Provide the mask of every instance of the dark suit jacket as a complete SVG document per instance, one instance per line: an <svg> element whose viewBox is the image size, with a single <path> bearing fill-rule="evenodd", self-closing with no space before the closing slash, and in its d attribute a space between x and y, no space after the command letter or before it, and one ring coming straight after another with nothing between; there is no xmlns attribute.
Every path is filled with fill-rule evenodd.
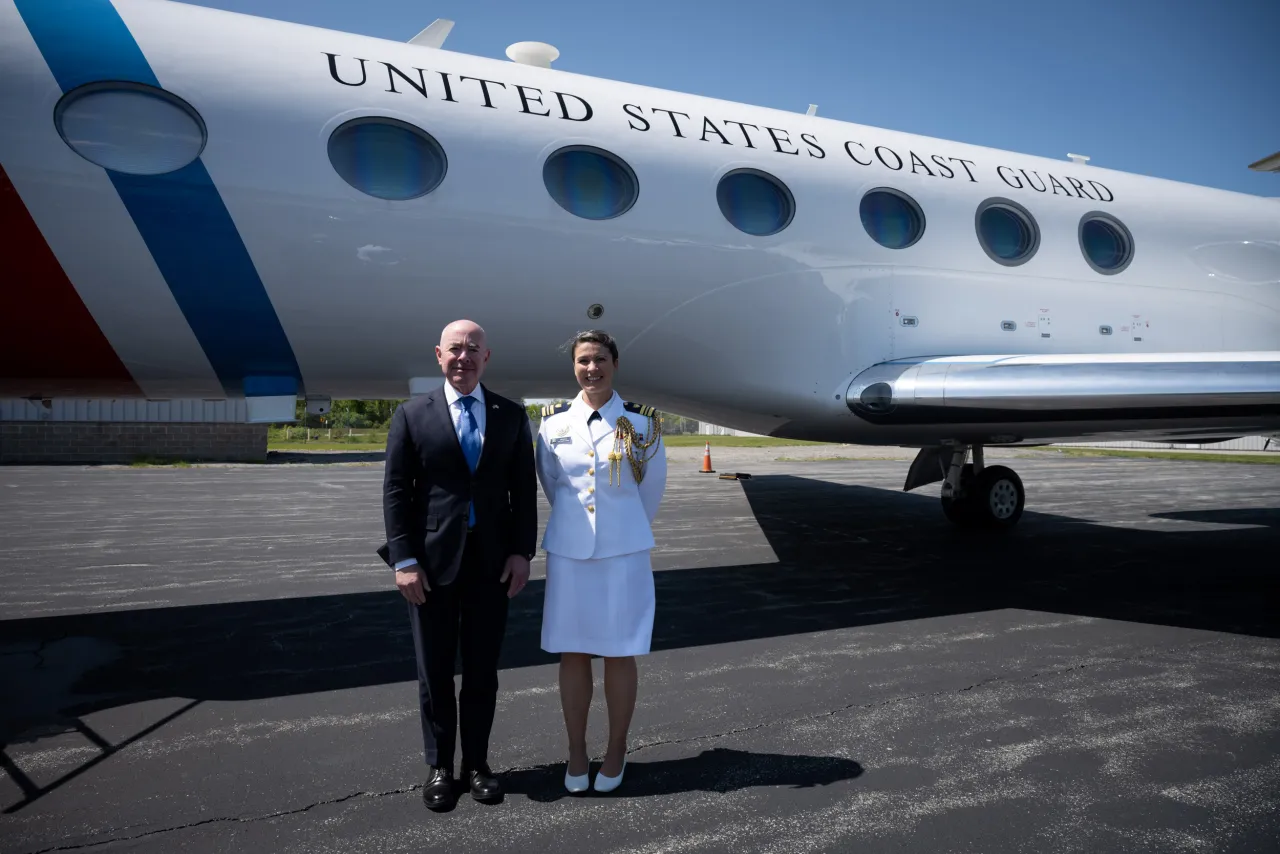
<svg viewBox="0 0 1280 854"><path fill-rule="evenodd" d="M387 541L377 552L390 567L409 557L416 558L432 587L449 584L457 577L467 536L475 537L482 572L497 579L509 555L533 555L537 547L536 471L530 422L523 406L484 388L486 420L482 453L475 474L471 472L456 434L442 383L437 390L408 400L398 407L391 421L387 443L383 492L384 519ZM476 530L468 536L468 507L475 501Z"/></svg>

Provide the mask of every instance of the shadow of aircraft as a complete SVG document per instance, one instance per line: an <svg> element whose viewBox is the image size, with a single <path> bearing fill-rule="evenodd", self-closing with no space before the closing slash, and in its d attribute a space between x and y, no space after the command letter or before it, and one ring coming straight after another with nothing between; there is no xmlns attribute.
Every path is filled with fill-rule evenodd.
<svg viewBox="0 0 1280 854"><path fill-rule="evenodd" d="M1274 556L1280 549L1280 508L1165 514L1168 518L1249 524L1248 529L1158 530L1109 526L1027 511L1017 529L1003 536L979 535L941 523L936 497L780 475L737 482L779 562L656 572L657 612L652 647L659 651L998 609L1015 608L1280 638L1280 616L1274 596ZM78 718L96 710L158 698L241 701L410 681L416 676L405 603L396 590L0 621L0 681L7 683L0 718L0 745L78 726ZM501 666L508 669L553 663L539 648L543 582L535 579L512 603ZM373 551L381 531L370 531L371 572L379 565Z"/></svg>
<svg viewBox="0 0 1280 854"><path fill-rule="evenodd" d="M1280 526L1280 508L1238 508L1236 509L1221 509L1178 511L1151 514L1152 518L1219 524L1254 526Z"/></svg>

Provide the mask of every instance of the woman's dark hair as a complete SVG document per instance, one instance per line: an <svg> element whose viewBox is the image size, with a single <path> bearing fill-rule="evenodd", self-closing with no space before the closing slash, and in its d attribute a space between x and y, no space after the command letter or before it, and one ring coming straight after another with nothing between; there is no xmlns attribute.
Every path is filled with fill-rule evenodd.
<svg viewBox="0 0 1280 854"><path fill-rule="evenodd" d="M570 342L569 350L572 360L576 359L576 351L579 345L586 343L597 343L608 349L614 362L618 361L618 350L615 340L608 333L601 330L588 330L577 334Z"/></svg>

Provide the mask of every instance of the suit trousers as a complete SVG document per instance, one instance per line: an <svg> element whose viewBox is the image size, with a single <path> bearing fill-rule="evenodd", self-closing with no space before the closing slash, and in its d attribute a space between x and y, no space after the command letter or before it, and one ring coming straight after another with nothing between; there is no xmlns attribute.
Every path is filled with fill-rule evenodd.
<svg viewBox="0 0 1280 854"><path fill-rule="evenodd" d="M455 742L460 734L464 770L487 763L488 743L495 712L498 683L497 668L508 616L507 584L499 581L500 574L484 573L473 543L478 532L469 533L459 572L451 584L432 587L421 606L408 602L418 673L420 709L426 765L453 768ZM455 664L461 651L462 688L455 702Z"/></svg>

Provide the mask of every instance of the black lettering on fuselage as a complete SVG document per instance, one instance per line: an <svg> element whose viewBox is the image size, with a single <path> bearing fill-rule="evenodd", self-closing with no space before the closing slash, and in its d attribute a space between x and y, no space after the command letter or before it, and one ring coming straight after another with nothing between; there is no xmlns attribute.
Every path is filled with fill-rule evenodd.
<svg viewBox="0 0 1280 854"><path fill-rule="evenodd" d="M358 87L364 85L367 80L367 70L365 64L368 60L357 58L360 64L361 74L361 81L358 83L350 83L342 79L337 70L336 63L337 54L324 52L328 59L328 65L331 76L335 81L343 85L354 87Z"/></svg>

